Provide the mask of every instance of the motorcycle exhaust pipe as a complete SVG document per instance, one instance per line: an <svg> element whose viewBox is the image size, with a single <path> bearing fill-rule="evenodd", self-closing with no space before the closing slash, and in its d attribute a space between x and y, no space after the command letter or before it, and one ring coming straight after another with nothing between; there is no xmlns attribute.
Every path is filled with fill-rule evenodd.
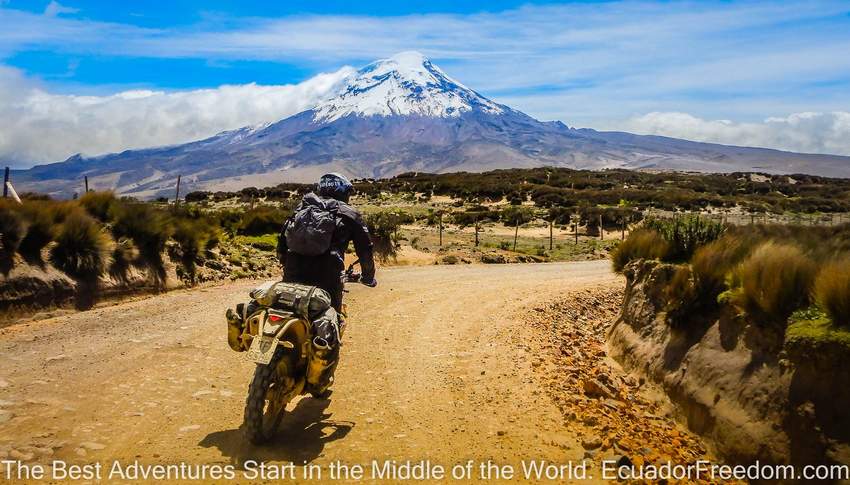
<svg viewBox="0 0 850 485"><path fill-rule="evenodd" d="M244 346L241 337L244 331L244 319L237 314L232 309L228 309L226 313L226 318L228 327L227 332L227 336L228 344L233 351L240 352L247 350ZM241 313L239 308L237 305L237 312Z"/></svg>
<svg viewBox="0 0 850 485"><path fill-rule="evenodd" d="M327 340L319 336L315 336L313 340L313 345L316 350L330 350L330 345L327 341Z"/></svg>
<svg viewBox="0 0 850 485"><path fill-rule="evenodd" d="M313 386L322 386L326 378L326 374L334 363L331 354L331 348L327 340L321 337L315 336L310 345L308 365L306 375L306 382Z"/></svg>

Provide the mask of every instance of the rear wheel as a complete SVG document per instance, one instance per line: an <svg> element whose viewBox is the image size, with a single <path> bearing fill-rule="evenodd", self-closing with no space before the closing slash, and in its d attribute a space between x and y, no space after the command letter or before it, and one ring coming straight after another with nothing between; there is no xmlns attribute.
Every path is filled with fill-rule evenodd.
<svg viewBox="0 0 850 485"><path fill-rule="evenodd" d="M268 442L274 435L285 413L286 404L283 400L284 395L291 390L284 384L291 383L292 377L285 375L279 375L280 365L285 353L279 349L269 364L256 366L253 378L249 386L244 413L243 431L247 439L254 444L262 444Z"/></svg>

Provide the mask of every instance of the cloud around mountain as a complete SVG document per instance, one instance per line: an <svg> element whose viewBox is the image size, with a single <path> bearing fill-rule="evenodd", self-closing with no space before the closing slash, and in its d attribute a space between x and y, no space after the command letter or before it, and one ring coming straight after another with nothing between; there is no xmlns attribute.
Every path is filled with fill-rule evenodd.
<svg viewBox="0 0 850 485"><path fill-rule="evenodd" d="M26 77L14 69L0 67L0 160L21 168L40 163L62 160L76 153L94 155L131 149L174 144L205 138L225 130L276 121L310 108L333 92L336 85L354 70L345 66L335 72L319 74L298 84L267 86L252 84L221 86L217 88L179 91L139 90L124 91L108 96L75 95L51 93L37 81Z"/></svg>
<svg viewBox="0 0 850 485"><path fill-rule="evenodd" d="M772 117L760 122L735 122L728 120L707 120L686 113L674 112L653 112L616 124L617 129L641 134L660 135L691 140L742 146L766 147L795 152L850 155L850 112L836 111L832 112L808 112L794 113L784 117Z"/></svg>

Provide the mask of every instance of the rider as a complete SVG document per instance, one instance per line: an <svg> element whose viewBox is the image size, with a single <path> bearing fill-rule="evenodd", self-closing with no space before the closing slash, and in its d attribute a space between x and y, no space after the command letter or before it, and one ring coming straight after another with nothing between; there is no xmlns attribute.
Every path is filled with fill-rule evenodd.
<svg viewBox="0 0 850 485"><path fill-rule="evenodd" d="M333 308L341 312L343 285L340 277L344 269L344 256L351 240L353 240L356 254L359 259L362 272L362 283L372 287L376 285L372 243L366 226L360 213L347 203L354 189L352 183L343 175L336 173L322 175L317 186L317 193L311 192L305 195L295 214L305 206L321 207L335 214L335 226L330 237L330 248L321 254L311 255L301 254L287 243L287 236L291 234L295 220L294 216L285 221L278 240L277 253L281 263L284 267L283 281L305 284L322 288L331 295ZM318 240L324 235L313 233Z"/></svg>
<svg viewBox="0 0 850 485"><path fill-rule="evenodd" d="M284 222L278 242L277 254L284 267L283 281L315 286L328 292L331 298L331 304L342 320L342 310L344 257L350 242L354 242L355 251L362 270L361 283L371 287L376 286L373 248L368 229L360 213L348 204L354 186L345 176L335 173L328 173L320 178L316 192L306 194L292 216ZM307 383L311 393L318 397L327 397L339 355L339 328L331 329L324 320L313 321L323 346L317 347L315 338L313 348L314 360L320 368L318 382L313 382L309 377Z"/></svg>

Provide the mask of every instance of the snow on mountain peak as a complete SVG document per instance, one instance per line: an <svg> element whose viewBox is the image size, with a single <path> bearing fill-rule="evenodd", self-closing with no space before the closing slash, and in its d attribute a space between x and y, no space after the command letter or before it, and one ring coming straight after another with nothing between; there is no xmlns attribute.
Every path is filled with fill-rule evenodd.
<svg viewBox="0 0 850 485"><path fill-rule="evenodd" d="M407 51L372 63L359 70L344 80L341 87L334 96L314 108L314 122L330 122L350 115L372 116L415 115L437 117L455 117L466 111L479 110L489 114L501 114L505 108L478 94L447 75L419 52Z"/></svg>

